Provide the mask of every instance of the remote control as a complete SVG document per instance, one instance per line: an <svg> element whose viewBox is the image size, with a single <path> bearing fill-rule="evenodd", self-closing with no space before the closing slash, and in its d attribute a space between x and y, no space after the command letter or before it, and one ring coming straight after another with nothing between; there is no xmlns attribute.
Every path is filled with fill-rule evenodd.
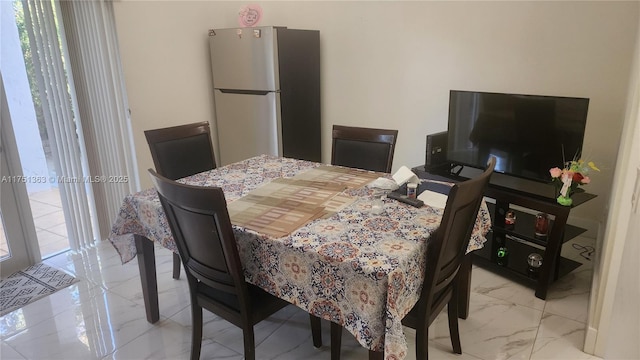
<svg viewBox="0 0 640 360"><path fill-rule="evenodd" d="M387 195L388 197L399 201L413 206L417 208L421 208L424 204L422 200L407 197L406 195L401 194L397 192L392 192Z"/></svg>

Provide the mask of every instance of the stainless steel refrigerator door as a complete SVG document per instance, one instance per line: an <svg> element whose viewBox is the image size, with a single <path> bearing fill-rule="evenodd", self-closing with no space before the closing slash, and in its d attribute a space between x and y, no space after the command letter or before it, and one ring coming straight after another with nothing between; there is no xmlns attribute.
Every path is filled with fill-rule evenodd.
<svg viewBox="0 0 640 360"><path fill-rule="evenodd" d="M263 154L282 156L282 150L280 108L280 93L267 92L263 95L249 94L227 93L216 88L215 93L216 119L220 161L223 166L252 157Z"/></svg>
<svg viewBox="0 0 640 360"><path fill-rule="evenodd" d="M255 28L224 29L212 30L216 34L209 37L214 88L219 89L252 90L274 91L280 89L278 69L277 46L277 31L272 27L259 27Z"/></svg>

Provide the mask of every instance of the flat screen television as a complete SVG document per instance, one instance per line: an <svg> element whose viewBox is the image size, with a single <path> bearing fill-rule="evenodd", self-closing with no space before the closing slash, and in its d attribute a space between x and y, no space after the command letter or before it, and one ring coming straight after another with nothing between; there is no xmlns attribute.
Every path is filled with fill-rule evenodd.
<svg viewBox="0 0 640 360"><path fill-rule="evenodd" d="M549 168L562 167L564 162L580 156L585 131L589 98L562 97L450 90L447 142L447 161L454 165L461 165L484 169L490 155L497 158L495 172L539 182L550 182Z"/></svg>

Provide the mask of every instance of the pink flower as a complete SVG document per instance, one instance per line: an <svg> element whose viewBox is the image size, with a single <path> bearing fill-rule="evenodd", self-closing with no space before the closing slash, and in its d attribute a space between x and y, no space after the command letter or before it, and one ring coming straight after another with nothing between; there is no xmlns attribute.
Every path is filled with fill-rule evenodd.
<svg viewBox="0 0 640 360"><path fill-rule="evenodd" d="M562 174L562 170L557 167L550 169L549 171L552 178L557 178Z"/></svg>
<svg viewBox="0 0 640 360"><path fill-rule="evenodd" d="M581 181L581 184L589 184L590 182L590 178L588 176L584 176Z"/></svg>

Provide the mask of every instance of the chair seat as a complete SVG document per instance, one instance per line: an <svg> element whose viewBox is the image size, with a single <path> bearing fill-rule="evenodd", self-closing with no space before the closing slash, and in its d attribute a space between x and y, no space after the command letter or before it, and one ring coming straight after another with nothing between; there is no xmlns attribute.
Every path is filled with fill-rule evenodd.
<svg viewBox="0 0 640 360"><path fill-rule="evenodd" d="M247 283L248 293L248 297L252 303L258 306L250 306L252 323L256 323L265 319L275 312L289 305L289 303L275 296L252 284ZM211 287L199 282L198 293L198 301L201 306L205 308L216 308L223 304L233 311L233 313L239 313L241 310L237 296ZM235 318L226 320L235 322Z"/></svg>
<svg viewBox="0 0 640 360"><path fill-rule="evenodd" d="M452 298L453 292L451 289L446 289L437 294L435 294L432 303L431 309L428 313L429 319L426 320L431 324L449 302ZM419 307L425 300L424 298L420 298L418 302L414 306L411 310L402 320L403 325L416 330L419 325Z"/></svg>

